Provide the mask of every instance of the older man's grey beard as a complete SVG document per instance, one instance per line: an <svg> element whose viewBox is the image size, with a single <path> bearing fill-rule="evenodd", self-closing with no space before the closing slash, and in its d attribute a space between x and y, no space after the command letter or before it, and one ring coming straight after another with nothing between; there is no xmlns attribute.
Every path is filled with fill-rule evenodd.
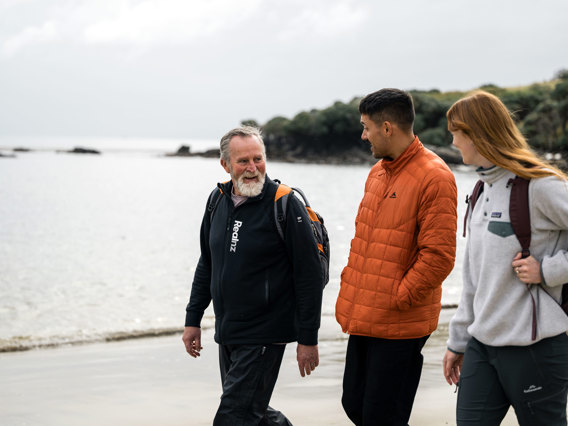
<svg viewBox="0 0 568 426"><path fill-rule="evenodd" d="M238 191L244 196L251 197L255 197L259 195L262 191L265 181L265 174L261 174L259 171L255 173L244 173L237 179L236 184ZM258 182L249 183L245 183L244 180L245 176L247 178L258 177Z"/></svg>

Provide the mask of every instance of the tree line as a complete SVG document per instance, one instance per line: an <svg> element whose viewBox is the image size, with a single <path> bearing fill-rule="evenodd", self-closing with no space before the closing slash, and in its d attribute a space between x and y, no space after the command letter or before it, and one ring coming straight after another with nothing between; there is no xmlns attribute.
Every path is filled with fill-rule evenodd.
<svg viewBox="0 0 568 426"><path fill-rule="evenodd" d="M320 157L362 153L368 154L368 145L359 141L362 132L358 107L361 97L356 97L346 103L338 101L326 108L300 112L291 119L281 116L274 117L261 126L254 120L244 120L242 124L254 125L262 129L268 156L283 158ZM480 89L493 93L501 99L512 112L521 130L533 148L539 151L557 152L568 151L568 70L562 70L550 81L517 88L502 88L492 84L482 85ZM468 93L456 91L452 92L410 90L414 100L416 113L414 131L424 144L435 146L448 146L451 142L451 136L447 129L446 112L453 103Z"/></svg>

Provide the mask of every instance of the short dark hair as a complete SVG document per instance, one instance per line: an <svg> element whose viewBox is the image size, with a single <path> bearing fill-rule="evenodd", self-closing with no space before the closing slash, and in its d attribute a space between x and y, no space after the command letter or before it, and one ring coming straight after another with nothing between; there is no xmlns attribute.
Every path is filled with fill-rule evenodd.
<svg viewBox="0 0 568 426"><path fill-rule="evenodd" d="M385 88L370 94L369 94L362 99L359 105L359 110L360 114L368 115L373 121L379 124L385 121L390 121L405 131L412 131L415 114L413 102L411 95L403 90L389 88Z"/></svg>

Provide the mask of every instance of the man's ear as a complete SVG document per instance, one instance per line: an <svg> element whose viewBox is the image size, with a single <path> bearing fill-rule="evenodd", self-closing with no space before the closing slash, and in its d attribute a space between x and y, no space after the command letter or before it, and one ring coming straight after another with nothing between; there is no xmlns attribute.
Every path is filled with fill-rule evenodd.
<svg viewBox="0 0 568 426"><path fill-rule="evenodd" d="M392 136L393 130L393 128L392 123L391 123L388 121L384 121L382 126L382 130L384 131L385 136Z"/></svg>
<svg viewBox="0 0 568 426"><path fill-rule="evenodd" d="M221 167L222 166L226 172L230 174L230 171L227 163L222 157L220 160Z"/></svg>

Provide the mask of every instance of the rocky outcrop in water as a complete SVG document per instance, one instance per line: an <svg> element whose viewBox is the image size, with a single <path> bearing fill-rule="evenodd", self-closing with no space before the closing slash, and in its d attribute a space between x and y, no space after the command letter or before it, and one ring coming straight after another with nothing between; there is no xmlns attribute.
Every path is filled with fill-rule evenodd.
<svg viewBox="0 0 568 426"><path fill-rule="evenodd" d="M55 152L60 153L83 154L89 154L100 155L101 153L100 151L90 148L79 147L75 147L71 150L58 150Z"/></svg>
<svg viewBox="0 0 568 426"><path fill-rule="evenodd" d="M175 153L166 153L165 156L172 157L195 157L195 156L211 158L219 158L220 154L220 149L212 149L200 152L191 152L191 147L187 145L181 145Z"/></svg>

